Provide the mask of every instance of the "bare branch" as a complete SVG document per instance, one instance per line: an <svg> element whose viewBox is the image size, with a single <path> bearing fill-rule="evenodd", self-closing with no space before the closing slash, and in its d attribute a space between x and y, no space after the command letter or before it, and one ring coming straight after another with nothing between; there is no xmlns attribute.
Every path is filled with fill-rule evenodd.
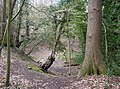
<svg viewBox="0 0 120 89"><path fill-rule="evenodd" d="M48 14L44 11L42 10L40 10L36 7L28 3L25 4L27 4L31 6L31 7L35 9L39 12L43 13L50 18L50 16L52 16L54 15Z"/></svg>
<svg viewBox="0 0 120 89"><path fill-rule="evenodd" d="M23 0L23 1L19 10L16 14L11 20L12 21L17 17L22 9L23 6L25 2L25 0Z"/></svg>

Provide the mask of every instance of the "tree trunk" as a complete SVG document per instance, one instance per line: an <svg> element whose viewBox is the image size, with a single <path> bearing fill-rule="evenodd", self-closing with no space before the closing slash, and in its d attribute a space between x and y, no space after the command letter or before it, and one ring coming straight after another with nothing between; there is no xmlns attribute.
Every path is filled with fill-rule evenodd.
<svg viewBox="0 0 120 89"><path fill-rule="evenodd" d="M26 36L30 37L29 36L29 22L27 18L26 21L27 19L26 24Z"/></svg>
<svg viewBox="0 0 120 89"><path fill-rule="evenodd" d="M6 0L3 0L3 4L2 15L2 24L1 29L2 33L1 31L2 35L1 33L1 39L3 39L4 31L5 31L6 21Z"/></svg>
<svg viewBox="0 0 120 89"><path fill-rule="evenodd" d="M10 28L11 24L12 12L12 0L9 0L8 5L9 9L8 10L8 16L7 29L7 67L6 71L7 69L6 73L7 71L6 76L6 80L5 85L8 86L9 86L10 82L9 84L10 78Z"/></svg>
<svg viewBox="0 0 120 89"><path fill-rule="evenodd" d="M18 24L18 27L16 31L16 36L15 43L17 48L19 48L20 45L19 44L20 40L19 42L20 31L22 22L22 18L23 14L22 13L22 8L21 10L17 19L18 19L17 26ZM22 5L23 1L23 0L21 0L20 2Z"/></svg>
<svg viewBox="0 0 120 89"><path fill-rule="evenodd" d="M12 28L11 33L11 40L10 38L11 42L11 46L13 47L14 46L15 48L15 38L16 34L15 36L16 32L16 24L15 23L17 22L13 21L13 24L11 20L11 30ZM16 3L17 0L12 0L12 7L11 12L12 10L11 14L12 12L12 18L14 14L14 10Z"/></svg>
<svg viewBox="0 0 120 89"><path fill-rule="evenodd" d="M5 44L1 41L4 40L5 40L6 43L6 38L4 38L4 34L6 25L6 0L3 0L2 12L2 16L0 17L2 17L1 21L2 19L1 23L2 21L0 32L0 44L1 46ZM1 57L1 52L2 48L0 48L0 59ZM2 45L2 43L3 43L3 44Z"/></svg>
<svg viewBox="0 0 120 89"><path fill-rule="evenodd" d="M84 61L81 68L79 73L78 76L79 77L87 75L94 74L98 75L106 73L105 72L105 67L102 61L101 49L102 35L102 0L89 0L88 5L88 23L87 28L86 43L85 56Z"/></svg>
<svg viewBox="0 0 120 89"><path fill-rule="evenodd" d="M21 11L18 18L19 23L18 24L18 28L16 32L16 41L15 42L17 48L19 46L17 46L19 43L19 39L21 26L22 20L22 11Z"/></svg>
<svg viewBox="0 0 120 89"><path fill-rule="evenodd" d="M7 7L6 9L6 2L7 4L6 0L3 0L3 4L2 13L3 11L2 16L2 23L1 30L2 28L1 33L1 40L0 45L1 43L2 45L2 41L4 37L4 35L6 24L6 17L7 19L6 11ZM10 13L13 13L14 5L15 7L16 0L14 0L12 4L12 12ZM13 46L13 39L11 39L11 46ZM4 45L6 46L6 42L7 44L6 39L5 37L5 42L3 44ZM13 38L13 34L11 34L11 38ZM14 26L11 27L14 28ZM13 32L14 31L10 32L13 33Z"/></svg>
<svg viewBox="0 0 120 89"><path fill-rule="evenodd" d="M71 48L70 37L68 37L68 52L69 64L69 75L71 75Z"/></svg>
<svg viewBox="0 0 120 89"><path fill-rule="evenodd" d="M13 0L12 5L12 15L13 13L13 12L15 5L17 1L18 0Z"/></svg>
<svg viewBox="0 0 120 89"><path fill-rule="evenodd" d="M49 69L47 68L51 68L50 67L53 63L55 60L55 56L56 48L58 44L61 34L59 32L58 35L56 38L55 43L53 47L52 53L51 54L48 58L46 62L43 64L42 69L46 71ZM59 29L62 30L62 29L63 28Z"/></svg>
<svg viewBox="0 0 120 89"><path fill-rule="evenodd" d="M28 20L29 15L28 8L28 4L25 4L26 12L26 36L30 37L29 36L29 18ZM30 3L28 2L30 1L26 0L26 3Z"/></svg>
<svg viewBox="0 0 120 89"><path fill-rule="evenodd" d="M63 16L60 23L59 23L59 25L57 25L56 29L58 29L58 31L56 35L56 39L55 39L55 42L53 46L53 49L51 55L48 57L47 61L43 64L42 68L43 70L47 71L53 63L55 60L55 52L56 52L56 49L60 39L61 34L63 34L63 27L64 27L64 25L67 20L66 21L67 13L66 12L63 12ZM60 26L59 26L60 25Z"/></svg>

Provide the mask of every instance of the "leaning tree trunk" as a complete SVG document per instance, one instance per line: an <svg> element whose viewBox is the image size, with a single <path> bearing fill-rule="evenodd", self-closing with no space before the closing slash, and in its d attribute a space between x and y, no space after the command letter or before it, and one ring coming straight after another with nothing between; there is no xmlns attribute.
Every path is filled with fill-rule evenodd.
<svg viewBox="0 0 120 89"><path fill-rule="evenodd" d="M97 74L95 75L103 74L105 73L105 69L104 65L102 61L101 49L102 35L102 0L89 0L88 5L88 21L87 30L86 41L86 45L85 56L84 61L81 68L79 73L78 76L79 77L92 74Z"/></svg>
<svg viewBox="0 0 120 89"><path fill-rule="evenodd" d="M43 64L42 69L46 71L48 70L48 67L49 69L51 65L52 65L55 60L55 56L56 48L58 44L60 37L62 33L62 28L63 30L64 23L61 23L61 27L60 28L57 36L55 41L51 55L48 57L47 61Z"/></svg>
<svg viewBox="0 0 120 89"><path fill-rule="evenodd" d="M65 11L63 12L63 16L60 23L59 23L59 25L57 25L56 29L58 29L58 33L56 35L55 43L54 43L53 49L51 55L48 57L47 61L42 66L42 68L43 70L47 71L51 66L55 60L55 52L56 52L56 48L58 44L59 43L60 37L63 32L63 27L64 27L65 22L68 20L66 18L67 17L67 12ZM60 26L59 26L60 25Z"/></svg>

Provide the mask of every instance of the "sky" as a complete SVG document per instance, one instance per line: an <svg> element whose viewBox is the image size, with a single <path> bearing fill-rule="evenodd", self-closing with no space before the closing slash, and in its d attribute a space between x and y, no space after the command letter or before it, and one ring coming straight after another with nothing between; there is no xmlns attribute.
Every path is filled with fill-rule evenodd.
<svg viewBox="0 0 120 89"><path fill-rule="evenodd" d="M40 4L40 3L43 4L48 5L46 6L51 5L55 4L59 1L61 0L33 0L35 3Z"/></svg>

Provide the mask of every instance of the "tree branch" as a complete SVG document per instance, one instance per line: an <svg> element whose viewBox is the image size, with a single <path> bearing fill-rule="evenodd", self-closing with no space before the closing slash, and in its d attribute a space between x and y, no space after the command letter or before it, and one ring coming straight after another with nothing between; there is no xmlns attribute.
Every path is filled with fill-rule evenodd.
<svg viewBox="0 0 120 89"><path fill-rule="evenodd" d="M14 0L12 4L12 13L13 15L13 10L15 6L17 0Z"/></svg>
<svg viewBox="0 0 120 89"><path fill-rule="evenodd" d="M19 10L16 14L11 20L12 21L17 17L22 9L23 6L25 2L25 0L23 0L23 1Z"/></svg>
<svg viewBox="0 0 120 89"><path fill-rule="evenodd" d="M8 24L9 23L7 23L4 34L1 46L0 51L1 51L4 46L5 38L7 33L7 29L6 29ZM17 17L22 9L22 8L24 4L25 0L23 0L23 2L19 10L16 14L11 20L11 22Z"/></svg>
<svg viewBox="0 0 120 89"><path fill-rule="evenodd" d="M41 42L42 41L38 42L38 43L33 46L35 47L32 47L32 49L25 55L30 55L32 51L33 51L36 46L38 46Z"/></svg>
<svg viewBox="0 0 120 89"><path fill-rule="evenodd" d="M35 9L39 12L43 13L50 18L50 16L53 16L51 15L49 16L45 11L40 10L36 7L28 3L25 4L27 4L31 6L31 7Z"/></svg>

